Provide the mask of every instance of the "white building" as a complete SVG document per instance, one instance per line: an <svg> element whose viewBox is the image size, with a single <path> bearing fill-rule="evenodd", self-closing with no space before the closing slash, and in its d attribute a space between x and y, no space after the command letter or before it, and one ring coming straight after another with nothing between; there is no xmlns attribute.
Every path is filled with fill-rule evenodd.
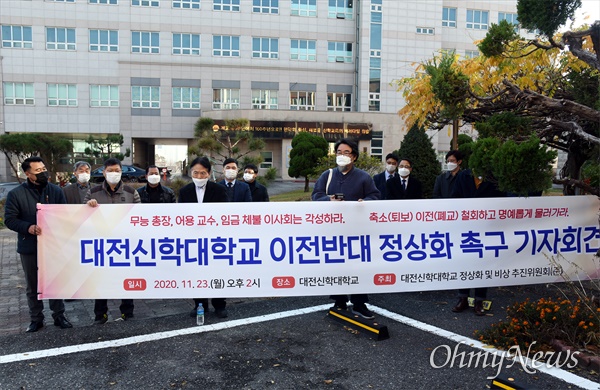
<svg viewBox="0 0 600 390"><path fill-rule="evenodd" d="M442 50L454 50L464 56L478 55L473 41L483 38L490 24L506 18L516 23L516 1L408 0L0 0L1 41L0 76L3 85L0 133L23 132L66 134L74 138L74 161L86 145L82 140L89 135L124 134L125 145L134 151L130 162L144 166L154 162L156 145L190 145L195 121L203 115L221 123L223 119L249 118L250 130L267 141L262 168L275 166L280 177L287 178L287 159L293 134L298 131L314 131L333 141L344 136L360 138L360 149L381 157L398 147L407 130L397 113L404 103L401 95L390 82L412 74L416 63L430 58ZM439 151L449 150L449 133L430 134ZM0 181L8 181L6 163L0 165Z"/></svg>

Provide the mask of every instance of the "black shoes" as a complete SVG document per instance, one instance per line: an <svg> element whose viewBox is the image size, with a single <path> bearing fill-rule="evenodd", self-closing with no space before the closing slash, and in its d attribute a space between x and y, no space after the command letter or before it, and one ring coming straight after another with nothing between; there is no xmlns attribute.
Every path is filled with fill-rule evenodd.
<svg viewBox="0 0 600 390"><path fill-rule="evenodd" d="M352 308L352 312L366 319L374 319L375 317L373 313L367 308L365 304L354 304Z"/></svg>
<svg viewBox="0 0 600 390"><path fill-rule="evenodd" d="M104 315L96 315L95 318L94 323L95 325L99 325L103 324L107 322L108 318L107 314L102 314Z"/></svg>
<svg viewBox="0 0 600 390"><path fill-rule="evenodd" d="M28 333L36 332L44 326L43 321L38 321L40 322L34 321L32 321L26 330L27 334Z"/></svg>
<svg viewBox="0 0 600 390"><path fill-rule="evenodd" d="M468 300L468 298L466 297L460 297L458 300L458 301L455 306L451 309L453 311L451 312L459 313L463 311L469 307Z"/></svg>
<svg viewBox="0 0 600 390"><path fill-rule="evenodd" d="M132 319L134 316L134 315L132 312L131 314L127 313L122 313L120 317L120 319L124 321Z"/></svg>
<svg viewBox="0 0 600 390"><path fill-rule="evenodd" d="M348 309L347 304L345 301L336 301L333 307L332 306L332 310L346 310Z"/></svg>
<svg viewBox="0 0 600 390"><path fill-rule="evenodd" d="M475 315L480 316L484 316L485 314L483 306L483 301L481 300L475 300L474 305L474 309Z"/></svg>
<svg viewBox="0 0 600 390"><path fill-rule="evenodd" d="M65 329L72 328L73 326L66 318L63 314L60 315L54 319L54 324L55 326L59 326L61 329Z"/></svg>
<svg viewBox="0 0 600 390"><path fill-rule="evenodd" d="M226 318L228 317L228 313L226 308L218 308L220 309L215 309L215 315L219 318Z"/></svg>

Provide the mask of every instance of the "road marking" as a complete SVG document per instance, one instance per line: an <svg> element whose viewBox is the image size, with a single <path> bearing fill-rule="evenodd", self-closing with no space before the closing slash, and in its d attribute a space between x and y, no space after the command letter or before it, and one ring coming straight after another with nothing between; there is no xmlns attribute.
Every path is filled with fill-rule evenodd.
<svg viewBox="0 0 600 390"><path fill-rule="evenodd" d="M0 356L0 364L51 357L103 349L120 347L128 345L141 343L188 335L220 330L270 321L327 310L332 306L329 304L321 305L248 318L181 329L100 342L83 344ZM387 310L373 305L369 305L373 312L398 322L435 335L448 339L457 343L463 342L467 346L491 353L502 354L506 352L487 347L479 341L434 326ZM530 358L525 358L525 363L529 367L566 382L585 389L598 390L598 384L559 368L536 367L532 368ZM507 358L509 361L517 359Z"/></svg>
<svg viewBox="0 0 600 390"><path fill-rule="evenodd" d="M482 351L506 356L507 362L518 361L521 359L509 357L504 351L489 347L477 340L466 337L449 331L387 310L373 305L369 305L371 310L380 315L423 331L448 339L457 343L461 342L466 346L481 350ZM563 369L554 367L548 368L544 364L539 367L539 362L535 369L532 365L532 360L524 356L523 363L533 370L537 370L543 373L579 387L592 390L598 390L598 383L589 380L576 375Z"/></svg>

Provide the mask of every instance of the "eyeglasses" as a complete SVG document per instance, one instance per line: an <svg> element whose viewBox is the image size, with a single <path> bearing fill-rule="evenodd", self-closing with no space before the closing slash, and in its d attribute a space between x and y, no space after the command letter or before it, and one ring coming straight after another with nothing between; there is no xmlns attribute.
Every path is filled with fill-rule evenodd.
<svg viewBox="0 0 600 390"><path fill-rule="evenodd" d="M352 154L352 151L336 151L336 155L343 155L347 156Z"/></svg>
<svg viewBox="0 0 600 390"><path fill-rule="evenodd" d="M408 165L400 165L397 167L401 168L405 168L409 169L412 167Z"/></svg>

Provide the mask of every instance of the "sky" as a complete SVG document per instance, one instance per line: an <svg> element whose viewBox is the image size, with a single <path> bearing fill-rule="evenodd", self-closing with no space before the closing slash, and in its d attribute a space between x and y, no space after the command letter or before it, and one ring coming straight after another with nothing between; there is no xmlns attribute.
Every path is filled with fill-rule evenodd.
<svg viewBox="0 0 600 390"><path fill-rule="evenodd" d="M600 0L582 0L582 7L576 13L575 17L576 21L575 25L578 26L585 23L590 24L596 20L600 20ZM590 16L590 18L586 20L582 19L584 14Z"/></svg>

